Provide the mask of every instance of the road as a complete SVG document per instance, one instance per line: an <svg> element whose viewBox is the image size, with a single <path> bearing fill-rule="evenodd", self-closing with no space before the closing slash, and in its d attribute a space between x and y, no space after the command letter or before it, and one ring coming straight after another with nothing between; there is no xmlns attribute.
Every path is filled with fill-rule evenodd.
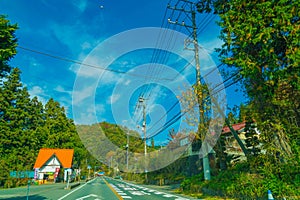
<svg viewBox="0 0 300 200"><path fill-rule="evenodd" d="M145 186L138 185L119 180L112 179L107 177L98 177L86 183L83 183L75 188L70 190L64 190L65 184L53 184L47 185L31 186L29 192L29 200L44 200L48 199L63 200L125 200L129 199L136 200L161 200L165 199L172 200L187 200L192 199L156 189L152 189ZM27 199L26 194L27 190L26 186L22 188L17 188L4 190L0 190L0 199L13 200L17 200Z"/></svg>

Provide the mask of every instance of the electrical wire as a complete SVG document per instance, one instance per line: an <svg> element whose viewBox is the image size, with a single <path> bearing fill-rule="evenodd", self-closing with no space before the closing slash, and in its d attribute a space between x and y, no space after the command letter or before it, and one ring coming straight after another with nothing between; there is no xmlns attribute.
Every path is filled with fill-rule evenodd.
<svg viewBox="0 0 300 200"><path fill-rule="evenodd" d="M18 46L17 48L34 53L49 57L59 60L72 63L77 64L88 67L92 68L106 71L120 74L124 74L135 77L142 78L146 78L155 80L172 81L172 79L168 78L158 78L154 76L152 77L148 75L137 74L133 73L129 73L125 71L122 71L113 69L105 68L100 66L88 64L83 62L74 60L67 58L51 54L36 50L35 50L21 46Z"/></svg>
<svg viewBox="0 0 300 200"><path fill-rule="evenodd" d="M199 26L197 27L201 26L197 31L197 35L202 32L215 17L214 15L206 15L204 19L204 20L201 21ZM158 120L157 121L148 131L152 129L154 126L155 125L164 117L180 102L178 100L176 103L172 105L168 111ZM175 116L175 118L170 119L177 119L176 121L182 117L183 116L179 114L181 113L177 113ZM182 70L179 72L182 73L190 64L189 62L188 64L184 66ZM207 76L216 70L218 68L215 68L208 73L204 75ZM165 126L169 127L168 123L170 123L170 121L166 123ZM187 18L188 17L191 21L191 18L185 13ZM181 0L179 0L175 6L176 7L180 1ZM176 21L179 21L179 17L177 17ZM223 64L221 64L217 67L219 67L223 66ZM174 10L173 9L172 16L174 12ZM149 87L147 87L147 90L149 90ZM216 88L221 85L219 84ZM177 78L178 74L176 77L173 78ZM202 76L202 80L203 82L203 78ZM151 96L151 91L150 94ZM172 125L172 120L171 123Z"/></svg>

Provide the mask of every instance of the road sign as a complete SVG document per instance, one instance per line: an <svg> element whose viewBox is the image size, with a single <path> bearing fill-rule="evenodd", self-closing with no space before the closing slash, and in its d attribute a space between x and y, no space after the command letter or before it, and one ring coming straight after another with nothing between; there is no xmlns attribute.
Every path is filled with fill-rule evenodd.
<svg viewBox="0 0 300 200"><path fill-rule="evenodd" d="M34 178L34 171L10 171L10 177L15 178Z"/></svg>

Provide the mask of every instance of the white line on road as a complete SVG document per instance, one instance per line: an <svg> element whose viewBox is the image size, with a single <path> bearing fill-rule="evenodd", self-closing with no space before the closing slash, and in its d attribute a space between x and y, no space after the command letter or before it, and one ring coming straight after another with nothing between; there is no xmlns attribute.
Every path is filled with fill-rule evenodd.
<svg viewBox="0 0 300 200"><path fill-rule="evenodd" d="M87 195L76 199L77 200L81 200L91 197L98 197L98 196L94 194L89 194L91 195Z"/></svg>
<svg viewBox="0 0 300 200"><path fill-rule="evenodd" d="M80 189L89 183L97 179L92 179L94 180L91 180L87 182L83 185L77 188L69 193L68 193L62 197L57 200L61 200L68 196L76 191Z"/></svg>
<svg viewBox="0 0 300 200"><path fill-rule="evenodd" d="M154 194L159 195L165 198L176 198L173 200L190 200L189 198L181 197L180 196L159 191L145 187L137 185L130 183L128 183L124 181L117 180L115 181L123 183L121 184L116 184L129 192L134 195L151 195L150 193L154 193ZM139 190L141 191L130 191L132 190L127 188L131 188L127 185L137 188L141 189ZM151 192L149 193L146 192Z"/></svg>

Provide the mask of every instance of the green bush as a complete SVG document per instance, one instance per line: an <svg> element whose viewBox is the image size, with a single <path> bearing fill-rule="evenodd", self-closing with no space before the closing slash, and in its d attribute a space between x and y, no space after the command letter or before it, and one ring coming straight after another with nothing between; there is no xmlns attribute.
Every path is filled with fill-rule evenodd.
<svg viewBox="0 0 300 200"><path fill-rule="evenodd" d="M299 179L300 175L295 175L292 180L286 180L281 177L288 177L286 170L289 168L283 167L279 173L285 173L285 176L280 176L277 174L267 173L269 174L257 173L251 173L247 172L247 167L249 170L249 165L246 163L240 163L235 166L225 171L221 171L218 175L214 177L209 181L203 181L203 176L202 174L186 179L182 182L180 187L183 192L188 193L197 193L200 191L204 191L209 192L210 195L221 195L225 197L228 197L240 199L260 199L266 198L267 192L269 190L271 190L273 195L275 198L292 197L299 197L299 193L300 189L299 184Z"/></svg>

